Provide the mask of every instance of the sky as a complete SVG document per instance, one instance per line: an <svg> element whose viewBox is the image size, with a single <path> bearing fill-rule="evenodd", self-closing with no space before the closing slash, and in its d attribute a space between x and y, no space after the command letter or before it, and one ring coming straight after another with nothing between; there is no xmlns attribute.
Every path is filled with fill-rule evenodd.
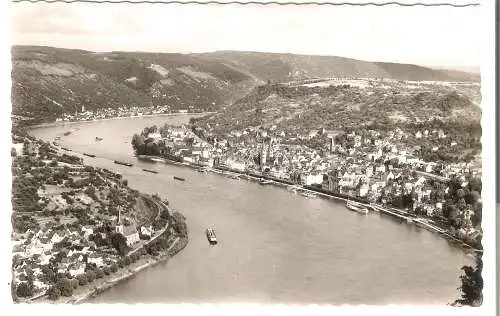
<svg viewBox="0 0 500 316"><path fill-rule="evenodd" d="M143 51L192 53L222 50L237 50L339 56L371 61L398 62L437 67L461 68L478 67L480 62L480 45L481 19L479 7L456 8L450 7L402 7L393 5L382 7L323 6L193 5L127 4L37 3L13 3L11 7L12 41L14 45L39 45L100 51Z"/></svg>

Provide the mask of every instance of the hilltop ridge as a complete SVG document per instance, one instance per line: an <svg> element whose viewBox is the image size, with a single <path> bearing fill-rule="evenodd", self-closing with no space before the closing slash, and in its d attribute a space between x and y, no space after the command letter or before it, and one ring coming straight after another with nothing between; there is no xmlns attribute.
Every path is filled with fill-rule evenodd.
<svg viewBox="0 0 500 316"><path fill-rule="evenodd" d="M248 94L256 87L267 82L283 82L322 77L350 78L354 77L385 78L400 80L477 81L479 77L464 72L433 69L414 65L370 62L340 57L229 51L195 54L132 52L92 52L84 50L58 48L42 46L12 46L12 94L13 114L34 119L38 122L53 121L64 113L70 113L107 108L153 106L167 107L172 110L216 111L229 106Z"/></svg>

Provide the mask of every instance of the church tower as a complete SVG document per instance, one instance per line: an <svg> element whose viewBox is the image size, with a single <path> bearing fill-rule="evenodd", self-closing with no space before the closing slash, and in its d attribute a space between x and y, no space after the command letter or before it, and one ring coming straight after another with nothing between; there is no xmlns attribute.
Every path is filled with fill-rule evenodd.
<svg viewBox="0 0 500 316"><path fill-rule="evenodd" d="M121 208L119 208L118 221L117 220L116 231L118 233L123 234L123 226L121 222Z"/></svg>

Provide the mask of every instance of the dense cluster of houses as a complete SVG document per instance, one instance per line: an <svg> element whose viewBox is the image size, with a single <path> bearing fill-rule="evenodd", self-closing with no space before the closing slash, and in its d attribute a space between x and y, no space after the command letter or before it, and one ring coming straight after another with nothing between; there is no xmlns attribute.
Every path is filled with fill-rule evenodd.
<svg viewBox="0 0 500 316"><path fill-rule="evenodd" d="M151 132L145 135L149 143L155 143L159 150L159 153L163 155L165 154L180 158L183 162L211 167L213 166L213 158L212 158L217 151L207 142L201 139L190 130L183 126L172 127L172 126L167 128L163 128L158 131Z"/></svg>
<svg viewBox="0 0 500 316"><path fill-rule="evenodd" d="M408 146L407 138L423 142L430 138L437 139L448 146L455 146L456 142L449 139L443 130L423 130L410 134L398 128L385 133L373 130L368 130L361 133L352 132L348 134L336 131L313 130L303 134L287 135L274 126L268 129L256 128L248 128L242 131L235 131L224 137L215 138L211 136L213 146L208 155L216 165L242 172L249 171L305 185L314 185L328 191L349 195L375 202L389 203L404 196L412 196L411 211L418 210L430 217L442 215L444 200L430 199L436 189L432 182L446 183L453 177L457 177L465 188L469 176L481 178L481 164L479 159L467 163L463 162L459 163L429 162L418 157L420 145ZM298 140L310 140L318 139L324 143L323 149L316 149L296 144ZM469 209L459 214L465 222L470 221L471 211ZM432 150L440 150L439 145ZM449 187L443 192L448 193Z"/></svg>
<svg viewBox="0 0 500 316"><path fill-rule="evenodd" d="M56 122L69 121L87 121L110 118L133 117L148 115L172 113L189 113L194 109L179 109L173 110L167 104L162 106L131 107L107 108L97 109L91 111L82 106L81 110L74 113L65 113L60 117L56 119Z"/></svg>
<svg viewBox="0 0 500 316"><path fill-rule="evenodd" d="M27 215L15 209L13 214L17 217L27 216L39 224L27 229L15 229L12 235L13 257L13 283L18 285L31 279L35 295L43 292L49 288L47 277L44 273L48 266L56 273L65 274L74 277L85 273L89 264L94 265L98 268L111 265L117 262L119 258L117 251L109 243L97 242L107 240L114 232L121 233L125 238L127 245L132 248L140 247L141 235L151 238L155 232L151 224L146 224L136 227L135 222L125 208L125 198L130 198L128 191L125 187L118 191L121 196L119 205L106 202L107 207L103 207L96 199L100 199L81 186L74 195L67 194L74 189L67 183L90 177L90 170L82 165L61 162L56 154L52 154L52 160L40 159L40 143L25 141L17 153L20 160L27 155L32 158L33 164L43 164L33 166L29 164L30 173L24 172L15 173L14 178L33 179L39 170L50 170L50 174L44 173L43 185L38 188L39 203L43 206L43 211ZM118 214L102 212L86 212L83 218L75 217L73 211L68 211L69 207L75 210L89 208L97 205L102 211L111 207L118 208ZM102 179L102 183L92 182L94 186L117 187L112 179L103 179L103 174L96 172L97 177ZM48 183L53 175L67 170L64 184ZM20 168L15 162L13 168ZM73 200L70 204L67 199Z"/></svg>

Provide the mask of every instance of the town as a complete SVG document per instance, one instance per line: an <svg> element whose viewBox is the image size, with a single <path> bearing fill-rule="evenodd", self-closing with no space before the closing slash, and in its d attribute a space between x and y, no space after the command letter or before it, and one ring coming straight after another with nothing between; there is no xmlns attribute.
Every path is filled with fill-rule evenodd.
<svg viewBox="0 0 500 316"><path fill-rule="evenodd" d="M21 301L50 300L73 300L90 295L96 288L108 286L140 270L159 259L174 247L182 247L187 243L182 215L169 212L168 203L156 195L148 196L131 189L120 175L106 170L83 165L81 158L61 153L58 148L29 136L14 135L12 152L13 160L13 234L12 289L14 299Z"/></svg>
<svg viewBox="0 0 500 316"><path fill-rule="evenodd" d="M93 110L89 110L82 106L81 110L74 113L65 113L60 117L56 118L55 122L89 121L116 118L136 117L152 115L171 114L201 113L203 111L192 108L192 106L185 109L171 109L167 104L162 106L155 106L133 107L124 106L116 108L104 108Z"/></svg>
<svg viewBox="0 0 500 316"><path fill-rule="evenodd" d="M429 159L444 149L459 146L441 129L423 129L411 134L398 128L384 132L369 130L343 132L320 129L301 134L289 134L272 126L268 128L247 128L242 131L234 131L226 135L214 134L195 125L149 127L134 136L132 144L137 154L159 156L196 166L223 169L299 185L319 191L357 199L361 201L395 208L406 214L423 219L474 248L481 249L481 165L479 156L473 157L470 162L434 162L423 158L422 148L427 144L438 143L442 145L432 146L426 154Z"/></svg>

